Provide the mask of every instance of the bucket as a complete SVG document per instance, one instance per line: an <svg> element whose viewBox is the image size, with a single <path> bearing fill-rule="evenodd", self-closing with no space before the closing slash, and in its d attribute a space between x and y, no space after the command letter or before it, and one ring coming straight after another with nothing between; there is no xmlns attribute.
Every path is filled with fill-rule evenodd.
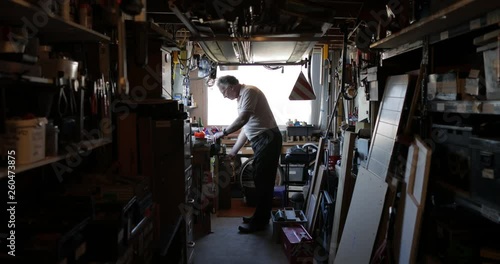
<svg viewBox="0 0 500 264"><path fill-rule="evenodd" d="M45 158L45 137L46 131L45 127L47 123L47 118L33 118L35 119L21 120L6 120L6 133L1 136L3 145L5 149L2 151L3 155L11 150L15 150L16 164L29 164L41 160Z"/></svg>

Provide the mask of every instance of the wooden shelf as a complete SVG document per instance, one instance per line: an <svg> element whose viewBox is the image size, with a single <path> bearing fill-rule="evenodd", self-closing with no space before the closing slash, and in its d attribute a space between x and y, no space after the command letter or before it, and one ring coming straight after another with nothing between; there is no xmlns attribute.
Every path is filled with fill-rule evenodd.
<svg viewBox="0 0 500 264"><path fill-rule="evenodd" d="M478 114L487 114L500 115L500 100L492 100L490 101L433 101L429 102L428 107L429 112L448 112L455 113Z"/></svg>
<svg viewBox="0 0 500 264"><path fill-rule="evenodd" d="M452 28L447 29L439 33L430 35L429 40L429 44L434 44L441 41L451 38L457 37L461 35L466 34L475 30L496 24L500 23L500 9L495 10L481 16L456 26Z"/></svg>
<svg viewBox="0 0 500 264"><path fill-rule="evenodd" d="M395 56L414 50L421 48L423 46L423 42L422 40L418 40L418 41L411 43L407 43L401 46L381 52L381 56L382 60L388 59Z"/></svg>
<svg viewBox="0 0 500 264"><path fill-rule="evenodd" d="M31 83L29 84L34 84L53 85L55 80L51 79L33 76L21 75L10 74L0 73L0 80L3 81L7 81L11 82L13 81Z"/></svg>
<svg viewBox="0 0 500 264"><path fill-rule="evenodd" d="M396 48L402 45L420 40L424 37L429 35L443 32L462 23L466 22L479 16L484 15L485 11L500 9L500 1L484 0L461 0L429 16L422 19L398 32L395 33L370 45L370 48L377 49L385 49ZM469 27L472 30L479 26L471 22ZM446 33L441 36L442 40L446 39L448 34Z"/></svg>
<svg viewBox="0 0 500 264"><path fill-rule="evenodd" d="M14 171L16 174L36 168L50 164L65 159L69 154L66 154L57 156L47 157L44 159L33 163L21 165L17 165ZM93 140L85 141L80 142L79 147L80 150L79 153L82 153L108 144L112 142L110 139L97 139ZM7 177L8 173L7 168L0 168L0 179Z"/></svg>
<svg viewBox="0 0 500 264"><path fill-rule="evenodd" d="M86 28L79 24L72 21L68 21L50 12L45 11L42 7L32 4L23 0L2 0L0 3L0 21L13 26L27 26L29 33L42 34L47 42L53 42L109 42L111 38L93 30Z"/></svg>

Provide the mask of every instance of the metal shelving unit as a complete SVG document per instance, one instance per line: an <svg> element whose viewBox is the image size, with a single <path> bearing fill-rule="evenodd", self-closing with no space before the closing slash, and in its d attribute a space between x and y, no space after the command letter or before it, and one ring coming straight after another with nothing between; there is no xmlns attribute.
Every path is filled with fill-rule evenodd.
<svg viewBox="0 0 500 264"><path fill-rule="evenodd" d="M428 107L428 111L433 112L447 112L469 114L485 114L500 115L500 100L492 100L490 101L433 101L429 102Z"/></svg>
<svg viewBox="0 0 500 264"><path fill-rule="evenodd" d="M467 36L473 44L473 38L484 30L500 26L500 1L476 0L458 0L447 7L385 38L371 44L370 49L381 49L381 61L421 49L425 54L425 49L435 44L440 43L444 45L454 45L453 39L459 36ZM500 224L500 205L490 202L474 193L459 188L449 183L431 177L432 182L437 185L440 190L435 193L444 195L448 198L452 198L451 202L455 205L481 216L495 223ZM451 113L464 116L469 115L473 118L479 118L479 115L500 115L500 100L478 101L426 101L426 111L430 113ZM422 61L435 60L424 55ZM433 157L439 159L445 157Z"/></svg>

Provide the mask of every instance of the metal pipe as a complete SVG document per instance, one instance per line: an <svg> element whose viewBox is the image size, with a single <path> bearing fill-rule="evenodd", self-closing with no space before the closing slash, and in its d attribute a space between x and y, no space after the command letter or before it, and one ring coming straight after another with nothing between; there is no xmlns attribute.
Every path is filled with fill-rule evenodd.
<svg viewBox="0 0 500 264"><path fill-rule="evenodd" d="M200 34L196 27L192 24L188 18L180 11L174 3L176 1L171 1L173 0L169 1L169 7L172 11L186 27L191 33L191 35L196 37L200 36Z"/></svg>
<svg viewBox="0 0 500 264"><path fill-rule="evenodd" d="M279 42L300 41L315 42L315 41L343 43L343 39L339 39L339 37L311 37L307 36L297 37L277 37L257 36L253 36L248 38L236 37L197 37L191 36L189 39L192 41L213 41L226 42L241 41L264 42Z"/></svg>
<svg viewBox="0 0 500 264"><path fill-rule="evenodd" d="M329 121L327 125L327 129L325 133L325 138L328 138L328 136L330 132L331 123L333 122L337 108L339 100L341 100L341 95L345 94L344 93L345 79L346 71L345 73L347 58L346 59L347 51L347 29L346 25L343 25L344 38L344 42L342 56L342 69L341 86L337 95L334 105L332 109L332 113L330 117Z"/></svg>
<svg viewBox="0 0 500 264"><path fill-rule="evenodd" d="M219 62L218 65L223 66L277 66L296 65L303 65L307 62L303 60L299 61L301 62L293 62L275 63L262 63L256 62L251 64L239 63L227 63Z"/></svg>
<svg viewBox="0 0 500 264"><path fill-rule="evenodd" d="M338 107L338 101L342 99L341 98L342 90L339 90L339 92L336 97L334 105L332 109L332 113L329 120L327 124L327 129L324 136L326 140L327 138L328 140L328 136L330 132L331 123L332 123L335 116L337 105ZM335 139L335 136L334 137Z"/></svg>
<svg viewBox="0 0 500 264"><path fill-rule="evenodd" d="M345 24L342 26L342 30L344 35L344 39L342 57L342 68L341 85L340 90L344 96L345 98L345 85L346 73L347 53L347 42L348 38L347 27Z"/></svg>

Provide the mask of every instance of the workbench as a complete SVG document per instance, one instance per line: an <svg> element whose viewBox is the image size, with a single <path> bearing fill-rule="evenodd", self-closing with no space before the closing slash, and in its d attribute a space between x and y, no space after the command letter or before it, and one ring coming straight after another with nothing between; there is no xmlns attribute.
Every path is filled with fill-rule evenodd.
<svg viewBox="0 0 500 264"><path fill-rule="evenodd" d="M290 148L297 145L303 145L309 143L315 144L318 145L318 142L314 141L292 141L290 142L283 142L282 145L282 149L281 153L286 155L286 151ZM238 153L238 156L245 157L250 157L254 154L250 144L247 142L240 150ZM226 153L229 153L234 145L236 141L236 139L222 139L220 144L226 145Z"/></svg>

